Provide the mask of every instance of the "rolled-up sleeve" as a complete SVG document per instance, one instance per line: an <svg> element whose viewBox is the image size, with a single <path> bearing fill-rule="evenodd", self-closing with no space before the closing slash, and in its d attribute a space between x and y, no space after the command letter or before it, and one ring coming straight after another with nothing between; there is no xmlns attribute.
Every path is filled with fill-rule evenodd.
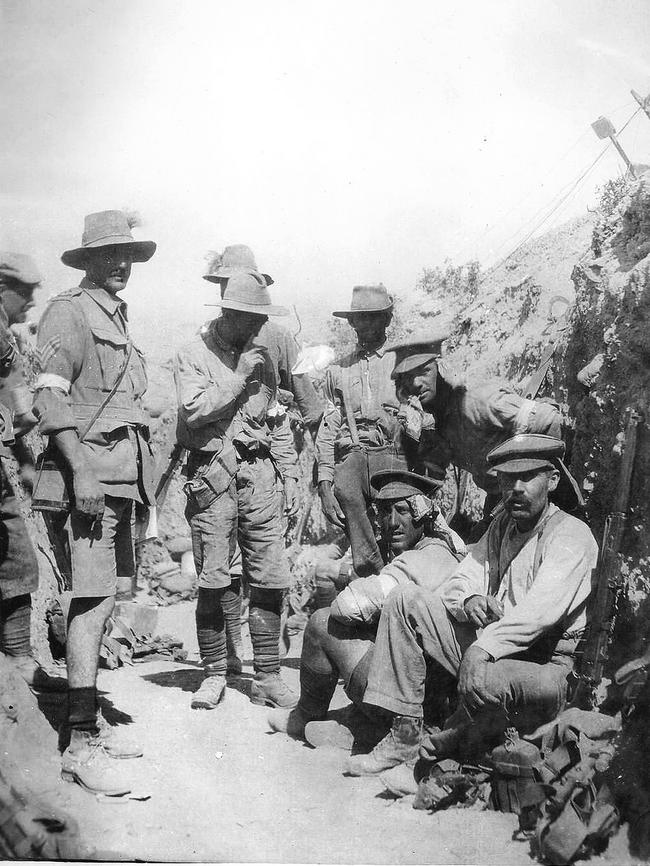
<svg viewBox="0 0 650 866"><path fill-rule="evenodd" d="M44 436L66 429L78 429L78 424L71 409L70 398L71 384L78 376L82 368L85 348L85 324L72 303L64 299L56 299L47 307L39 323L37 342L37 348L41 359L41 372L35 383L34 413L39 420L39 430Z"/></svg>
<svg viewBox="0 0 650 866"><path fill-rule="evenodd" d="M468 621L464 606L466 600L475 595L487 595L487 533L485 533L472 550L460 563L453 573L440 589L440 594L443 604L458 623Z"/></svg>
<svg viewBox="0 0 650 866"><path fill-rule="evenodd" d="M174 360L173 370L177 396L179 414L189 429L205 426L223 418L228 418L233 415L236 401L245 389L246 381L244 377L224 367L224 376L222 382L214 382L199 361L195 360L190 351L180 350Z"/></svg>

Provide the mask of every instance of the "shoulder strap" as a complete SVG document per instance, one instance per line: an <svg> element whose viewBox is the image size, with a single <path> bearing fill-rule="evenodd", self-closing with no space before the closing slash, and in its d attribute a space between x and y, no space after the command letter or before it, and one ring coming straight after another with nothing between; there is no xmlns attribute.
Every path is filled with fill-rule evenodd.
<svg viewBox="0 0 650 866"><path fill-rule="evenodd" d="M79 435L79 441L83 441L86 437L105 409L117 391L120 385L123 380L129 365L133 350L133 344L129 338L127 353L122 367L119 372L115 382L111 390L94 414L84 429Z"/></svg>
<svg viewBox="0 0 650 866"><path fill-rule="evenodd" d="M560 509L548 517L540 528L537 535L537 541L534 559L533 570L533 579L535 578L541 564L543 556L543 547L542 542L549 534L551 530L562 522L568 515Z"/></svg>
<svg viewBox="0 0 650 866"><path fill-rule="evenodd" d="M504 512L494 520L489 529L488 544L489 579L489 595L494 595L498 590L502 575L509 568L509 561L502 570L500 566L500 550L507 514ZM537 575L543 556L543 547L542 543L552 529L568 516L565 512L558 510L545 519L538 529L536 546L533 565L533 579Z"/></svg>
<svg viewBox="0 0 650 866"><path fill-rule="evenodd" d="M350 404L350 392L348 386L349 367L341 367L341 390L343 398L345 415L353 444L356 446L360 445L358 430L354 416L353 410Z"/></svg>

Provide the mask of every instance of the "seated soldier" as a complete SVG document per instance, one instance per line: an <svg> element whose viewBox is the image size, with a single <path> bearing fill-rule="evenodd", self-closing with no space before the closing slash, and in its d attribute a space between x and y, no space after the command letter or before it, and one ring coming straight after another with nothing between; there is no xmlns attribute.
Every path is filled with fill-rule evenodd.
<svg viewBox="0 0 650 866"><path fill-rule="evenodd" d="M300 670L300 698L296 709L272 711L268 716L272 730L287 732L291 737L302 738L316 731L315 720L324 720L339 677L344 680L346 694L356 704L362 703L375 635L375 625L386 597L396 586L416 584L432 591L454 571L464 554L464 546L460 538L446 526L432 498L443 482L444 473L438 472L438 478L421 476L402 470L383 470L372 475L372 484L378 490L376 501L382 535L391 553L391 560L378 575L356 580L345 589L329 608L316 611L311 617L305 631Z"/></svg>
<svg viewBox="0 0 650 866"><path fill-rule="evenodd" d="M447 757L462 758L490 747L508 726L526 733L557 715L566 699L567 679L573 667L576 646L586 626L586 606L599 548L587 526L548 501L560 479L564 449L562 441L543 435L518 435L489 452L488 463L495 469L506 507L451 576L437 591L410 584L396 588L382 610L364 701L394 715L391 732L368 754L350 757L347 770L351 775L371 775L416 759L418 754L435 761ZM441 689L456 682L459 705L441 732L431 734L420 744L426 680L428 688Z"/></svg>

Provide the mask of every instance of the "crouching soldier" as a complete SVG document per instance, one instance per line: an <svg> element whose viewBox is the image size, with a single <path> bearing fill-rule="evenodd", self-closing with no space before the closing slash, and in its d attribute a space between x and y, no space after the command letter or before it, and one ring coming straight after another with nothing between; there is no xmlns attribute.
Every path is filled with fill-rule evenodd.
<svg viewBox="0 0 650 866"><path fill-rule="evenodd" d="M65 679L48 675L32 655L31 640L31 594L38 587L38 561L12 486L0 460L0 524L3 532L0 547L0 648L22 678L35 690L66 691L67 683ZM10 448L21 465L31 468L30 463L22 460L27 458L27 450L21 446L21 438L38 422L31 410L32 397L26 385L22 363L9 326L25 321L26 313L33 305L33 293L40 283L40 276L29 256L12 253L0 253L0 438L0 457L10 456Z"/></svg>
<svg viewBox="0 0 650 866"><path fill-rule="evenodd" d="M342 591L330 608L318 610L311 616L305 632L300 668L300 698L297 707L289 711L274 710L268 717L272 730L285 732L296 738L305 738L313 745L324 743L351 748L355 732L363 735L364 725L358 730L325 718L339 677L344 680L346 694L359 708L364 700L368 670L372 660L376 626L386 599L401 586L420 586L431 592L453 573L466 551L462 540L446 526L435 501L435 495L443 483L444 473L441 469L436 477L424 477L406 471L388 470L372 475L381 532L391 560L377 575L357 579Z"/></svg>
<svg viewBox="0 0 650 866"><path fill-rule="evenodd" d="M194 708L215 709L224 697L226 684L227 650L223 598L231 589L230 564L238 542L244 571L250 586L249 628L253 649L255 675L251 690L252 703L291 708L297 698L280 677L279 645L282 598L289 583L289 568L284 546L279 491L284 480L286 510L292 510L297 496L297 459L289 424L277 402L277 382L268 352L251 344L268 317L286 315L285 309L272 305L264 278L256 273L242 272L231 275L222 299L215 302L223 312L175 356L174 371L178 402L178 442L189 451L186 491L188 495L186 514L191 529L194 557L199 580L196 620L199 648L206 677L191 701Z"/></svg>
<svg viewBox="0 0 650 866"><path fill-rule="evenodd" d="M444 584L436 592L411 584L395 589L382 612L364 701L393 714L392 729L369 754L352 756L347 763L351 775L371 775L416 759L419 753L433 761L448 757L462 760L468 750L493 746L506 727L513 726L526 733L554 717L563 707L577 643L586 628L586 607L597 557L597 545L587 525L551 504L548 496L558 487L564 450L563 441L542 435L519 435L490 451L487 462L496 472L506 508ZM425 679L429 688L440 690L456 683L459 705L442 730L421 740Z"/></svg>
<svg viewBox="0 0 650 866"><path fill-rule="evenodd" d="M401 403L400 418L402 426L401 445L410 467L419 472L425 466L429 455L434 455L435 462L446 466L450 463L471 474L476 484L488 493L485 512L486 517L498 501L498 486L486 458L490 450L515 435L539 433L559 438L561 430L561 415L553 404L523 398L503 381L493 380L477 384L467 384L441 357L443 343L449 335L447 330L434 322L426 335L416 335L387 347L395 353L396 363L392 373ZM568 498L576 494L572 487L567 493ZM563 493L567 479L563 479Z"/></svg>

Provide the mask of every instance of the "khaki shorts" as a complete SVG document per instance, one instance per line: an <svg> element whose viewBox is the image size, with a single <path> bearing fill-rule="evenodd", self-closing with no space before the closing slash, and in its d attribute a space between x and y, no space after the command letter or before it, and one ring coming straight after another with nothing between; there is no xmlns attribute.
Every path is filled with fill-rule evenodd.
<svg viewBox="0 0 650 866"><path fill-rule="evenodd" d="M135 572L134 538L135 502L131 499L106 495L105 500L105 509L101 520L91 522L89 518L75 511L69 517L65 525L71 558L71 589L74 597L106 597L115 595L118 577L132 577Z"/></svg>

